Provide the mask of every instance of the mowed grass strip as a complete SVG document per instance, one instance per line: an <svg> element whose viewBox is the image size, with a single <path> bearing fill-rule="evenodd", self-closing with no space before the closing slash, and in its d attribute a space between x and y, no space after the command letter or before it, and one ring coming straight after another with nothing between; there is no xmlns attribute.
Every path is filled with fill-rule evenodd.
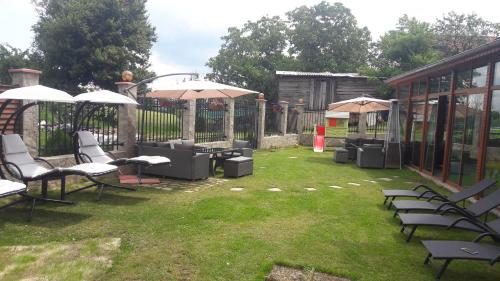
<svg viewBox="0 0 500 281"><path fill-rule="evenodd" d="M356 280L434 280L434 269L422 264L426 253L418 240L425 239L472 240L476 233L427 228L419 229L413 242L406 243L398 222L383 206L382 188L411 188L410 182L423 182L433 185L409 170L379 170L359 169L353 164L337 164L333 162L331 152L313 153L310 148L288 148L272 152L263 149L254 154L254 175L226 181L210 187L195 189L191 194L178 189L166 190L140 186L137 192L105 191L101 201L94 201L95 192L90 190L70 195L71 199L79 202L73 206L42 205L37 208L32 222L26 222L26 206L20 206L0 211L0 246L37 245L48 243L65 243L98 239L121 238L120 247L113 256L111 266L95 278L102 280L263 280L275 263L313 269ZM451 264L443 280L499 280L500 266L490 267L487 263L457 262ZM79 272L78 267L68 266L66 272ZM269 188L279 188L282 192L269 192ZM241 192L230 191L233 187L242 188ZM351 186L348 182L355 182L361 186ZM304 188L316 188L313 193ZM387 177L390 181L376 180ZM55 190L50 196L58 196ZM220 170L217 177L223 176Z"/></svg>

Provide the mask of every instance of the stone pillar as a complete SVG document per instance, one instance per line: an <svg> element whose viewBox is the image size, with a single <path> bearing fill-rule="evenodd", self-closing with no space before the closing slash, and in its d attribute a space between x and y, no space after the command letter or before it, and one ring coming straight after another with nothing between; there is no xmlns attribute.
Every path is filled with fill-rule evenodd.
<svg viewBox="0 0 500 281"><path fill-rule="evenodd" d="M182 138L187 140L194 139L195 139L195 129L196 107L196 100L187 100L184 106L182 128Z"/></svg>
<svg viewBox="0 0 500 281"><path fill-rule="evenodd" d="M302 100L299 103L295 104L295 108L297 111L297 134L301 135L303 131L303 125L304 115L305 105Z"/></svg>
<svg viewBox="0 0 500 281"><path fill-rule="evenodd" d="M27 110L23 113L22 124L22 133L23 139L31 155L38 155L38 143L39 138L38 123L39 116L38 111L38 106L33 106ZM9 69L8 71L12 78L12 85L20 86L21 87L39 85L39 78L42 72L37 70L23 68L21 69ZM23 100L22 103L24 105L33 102L30 100Z"/></svg>
<svg viewBox="0 0 500 281"><path fill-rule="evenodd" d="M359 117L358 128L358 133L359 137L364 138L366 138L367 120L367 113L360 113Z"/></svg>
<svg viewBox="0 0 500 281"><path fill-rule="evenodd" d="M225 125L225 131L224 133L227 141L228 141L232 144L234 140L234 118L235 100L233 99L226 99L225 102L225 111L224 115L225 121L224 119Z"/></svg>
<svg viewBox="0 0 500 281"><path fill-rule="evenodd" d="M119 105L118 114L118 142L124 146L119 150L123 150L127 152L127 156L131 157L135 156L135 145L137 141L136 137L137 133L137 110L136 105ZM119 93L130 97L126 89L136 84L130 82L115 82ZM129 91L133 98L137 98L137 88L135 87Z"/></svg>
<svg viewBox="0 0 500 281"><path fill-rule="evenodd" d="M281 108L280 125L280 129L281 135L286 135L287 131L288 112L288 107L289 103L285 101L280 101L279 103Z"/></svg>
<svg viewBox="0 0 500 281"><path fill-rule="evenodd" d="M264 98L264 94L259 94L259 98L257 99L258 111L257 124L258 128L257 135L257 148L261 148L263 144L263 140L265 133L265 119L266 105L266 101Z"/></svg>

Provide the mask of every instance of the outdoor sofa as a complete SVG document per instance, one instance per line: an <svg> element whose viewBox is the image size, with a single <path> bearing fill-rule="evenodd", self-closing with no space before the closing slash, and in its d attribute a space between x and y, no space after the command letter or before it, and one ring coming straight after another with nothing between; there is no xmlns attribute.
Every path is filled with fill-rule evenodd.
<svg viewBox="0 0 500 281"><path fill-rule="evenodd" d="M209 167L210 155L207 153L196 153L196 147L193 141L172 141L170 142L145 142L137 144L137 149L139 156L161 156L169 158L171 162L171 166L152 166L145 171L146 174L162 177L166 177L193 180L206 179L209 175Z"/></svg>
<svg viewBox="0 0 500 281"><path fill-rule="evenodd" d="M384 148L382 144L365 144L361 147L357 147L357 154L356 163L358 167L363 168L384 168L385 153Z"/></svg>

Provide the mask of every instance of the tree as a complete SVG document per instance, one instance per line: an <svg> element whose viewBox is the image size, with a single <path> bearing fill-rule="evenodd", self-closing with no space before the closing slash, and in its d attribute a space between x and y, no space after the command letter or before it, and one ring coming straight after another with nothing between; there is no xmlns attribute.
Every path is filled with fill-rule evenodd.
<svg viewBox="0 0 500 281"><path fill-rule="evenodd" d="M311 7L302 6L286 13L291 26L289 33L290 37L290 55L297 57L298 63L301 70L306 71L354 72L361 66L365 64L367 59L369 46L371 39L369 30L366 27L358 28L356 18L351 14L350 10L340 3L335 3L332 5L325 1Z"/></svg>
<svg viewBox="0 0 500 281"><path fill-rule="evenodd" d="M467 15L454 12L450 12L439 20L438 18L433 26L433 30L438 40L436 40L438 49L442 52L445 57L457 54L461 52L465 51L486 43L490 42L500 36L500 24L487 21L483 19L475 14L471 14Z"/></svg>
<svg viewBox="0 0 500 281"><path fill-rule="evenodd" d="M118 80L122 71L126 69L133 71L138 79L148 74L149 58L152 44L156 39L154 28L149 23L145 8L145 0L130 0L126 1L116 0L42 0L37 2L40 19L33 28L35 33L35 46L44 63L43 69L45 82L53 86L74 92L78 92L78 87L90 84L109 89L114 87L113 82Z"/></svg>
<svg viewBox="0 0 500 281"><path fill-rule="evenodd" d="M18 68L37 68L39 64L33 56L32 52L29 50L22 50L11 46L7 44L0 44L0 84L10 84L11 80L7 69Z"/></svg>
<svg viewBox="0 0 500 281"><path fill-rule="evenodd" d="M278 16L273 17L263 17L255 22L248 21L241 29L234 27L228 28L228 34L222 37L223 43L217 55L209 59L207 65L212 69L212 73L208 74L207 77L221 83L244 87L265 93L268 99L273 99L276 95L277 91L274 76L276 70L283 69L292 63L290 58L285 55L285 51L288 45L286 39L287 25Z"/></svg>

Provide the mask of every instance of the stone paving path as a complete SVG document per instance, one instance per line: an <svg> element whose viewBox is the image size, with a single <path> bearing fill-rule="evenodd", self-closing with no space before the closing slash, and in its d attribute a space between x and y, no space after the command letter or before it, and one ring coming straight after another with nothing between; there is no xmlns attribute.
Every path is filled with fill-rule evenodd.
<svg viewBox="0 0 500 281"><path fill-rule="evenodd" d="M180 191L191 192L196 191L202 189L206 189L214 187L228 181L227 179L223 179L210 177L206 180L190 181L186 180L166 179L161 179L161 183L147 186L154 188L167 191Z"/></svg>

